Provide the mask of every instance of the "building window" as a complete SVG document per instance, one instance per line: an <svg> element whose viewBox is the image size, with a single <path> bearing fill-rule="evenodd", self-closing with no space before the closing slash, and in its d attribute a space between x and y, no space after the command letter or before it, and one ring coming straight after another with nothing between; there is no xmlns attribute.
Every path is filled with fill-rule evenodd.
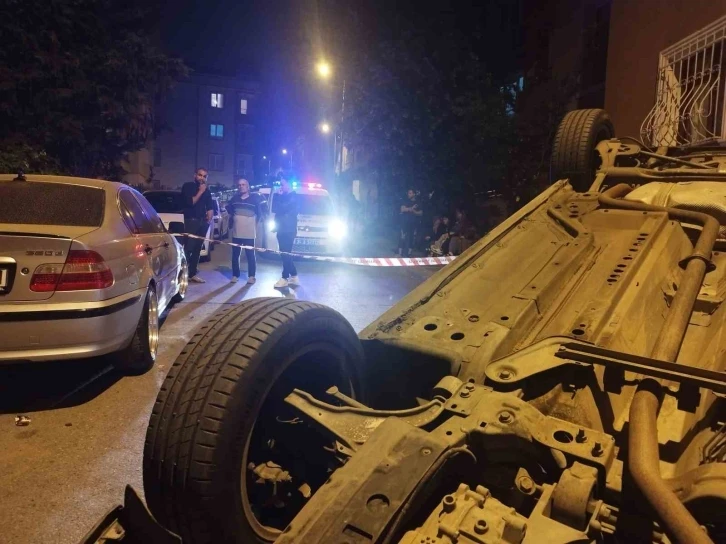
<svg viewBox="0 0 726 544"><path fill-rule="evenodd" d="M224 154L209 153L209 171L224 171Z"/></svg>
<svg viewBox="0 0 726 544"><path fill-rule="evenodd" d="M162 152L161 147L157 142L154 146L153 155L153 166L156 167L161 167L162 165Z"/></svg>
<svg viewBox="0 0 726 544"><path fill-rule="evenodd" d="M240 114L243 115L247 115L247 111L248 105L247 99L240 99Z"/></svg>
<svg viewBox="0 0 726 544"><path fill-rule="evenodd" d="M726 84L722 75L726 44L726 16L660 52L655 104L641 126L641 136L644 142L654 147L692 146L726 138L726 102L725 98Z"/></svg>
<svg viewBox="0 0 726 544"><path fill-rule="evenodd" d="M219 108L219 109L223 108L223 94L219 93L211 93L211 107L214 108Z"/></svg>
<svg viewBox="0 0 726 544"><path fill-rule="evenodd" d="M214 139L223 139L224 135L224 125L220 124L210 124L210 137Z"/></svg>

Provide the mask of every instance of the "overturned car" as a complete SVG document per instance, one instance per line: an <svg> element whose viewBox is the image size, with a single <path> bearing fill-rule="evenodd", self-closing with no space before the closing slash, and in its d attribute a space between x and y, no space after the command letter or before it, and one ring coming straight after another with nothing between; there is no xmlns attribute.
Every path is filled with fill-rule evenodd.
<svg viewBox="0 0 726 544"><path fill-rule="evenodd" d="M149 509L171 542L448 544L452 543L705 542L726 540L726 426L724 422L726 279L726 153L719 148L651 149L636 141L614 139L612 124L603 110L580 110L566 115L557 134L553 158L557 182L395 305L358 335L338 312L312 303L283 299L253 299L222 310L198 330L166 376L151 417L144 452L144 489ZM111 525L142 541L152 523L129 520L119 508L86 541L97 541Z"/></svg>

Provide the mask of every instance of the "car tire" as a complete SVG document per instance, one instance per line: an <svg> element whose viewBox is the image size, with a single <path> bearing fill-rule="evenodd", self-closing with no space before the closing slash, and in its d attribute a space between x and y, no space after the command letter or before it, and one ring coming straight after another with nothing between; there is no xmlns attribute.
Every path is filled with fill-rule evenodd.
<svg viewBox="0 0 726 544"><path fill-rule="evenodd" d="M578 192L587 192L595 180L596 172L602 162L595 146L600 142L614 137L614 128L610 118L606 111L601 109L585 109L568 112L563 118L556 133L553 144L551 164L551 181L555 182L561 179L568 179L572 187Z"/></svg>
<svg viewBox="0 0 726 544"><path fill-rule="evenodd" d="M263 462L275 455L254 444L265 444L277 417L277 425L289 429L290 425L280 425L289 412L278 410L286 405L282 400L297 383L295 376L306 383L301 388L319 398L330 385L336 385L353 396L362 397L359 376L363 363L362 347L352 327L338 312L318 304L279 298L256 298L222 310L198 330L172 366L162 386L152 411L146 438L143 459L143 476L146 499L153 514L162 524L182 537L183 542L191 544L230 542L247 544L273 542L286 522L274 530L264 527L255 516L248 489L257 490L249 475L248 463ZM327 362L338 371L328 373ZM280 435L292 435L293 431L284 430ZM319 485L329 477L326 470ZM315 449L318 460L322 450ZM296 450L293 456L303 455Z"/></svg>
<svg viewBox="0 0 726 544"><path fill-rule="evenodd" d="M133 337L128 346L115 354L113 363L116 368L125 374L132 375L139 375L143 374L152 368L155 362L158 349L159 335L159 314L160 314L155 286L151 283L147 289L143 309Z"/></svg>
<svg viewBox="0 0 726 544"><path fill-rule="evenodd" d="M177 292L172 299L172 303L178 303L183 301L186 295L188 288L189 283L188 266L185 258L181 263L181 268L178 275L178 288Z"/></svg>

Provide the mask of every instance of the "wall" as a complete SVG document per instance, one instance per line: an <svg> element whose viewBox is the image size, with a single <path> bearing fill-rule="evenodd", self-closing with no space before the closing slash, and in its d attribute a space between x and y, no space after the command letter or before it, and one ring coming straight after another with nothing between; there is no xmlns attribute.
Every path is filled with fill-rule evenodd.
<svg viewBox="0 0 726 544"><path fill-rule="evenodd" d="M243 175L253 182L255 175L253 168L254 146L254 124L258 92L256 84L237 79L207 74L195 74L187 80L178 84L168 98L157 110L157 119L164 128L155 142L150 142L146 149L129 155L123 166L128 172L124 179L128 183L135 184L148 179L151 166L153 170L154 185L169 188L179 187L187 181L192 181L197 167L209 168L209 184L231 186L239 175ZM224 166L222 170L211 170L209 163L209 153L224 155ZM210 124L222 124L224 128L223 138L219 140L210 137ZM211 93L221 93L224 97L223 108L211 108ZM246 157L246 171L238 170L237 156ZM249 125L249 137L243 138L238 129L239 125ZM160 150L161 164L153 167L154 149ZM247 115L242 115L240 111L241 98L247 99Z"/></svg>
<svg viewBox="0 0 726 544"><path fill-rule="evenodd" d="M726 0L615 0L612 7L606 79L605 106L612 117L617 135L639 137L641 124L654 105L655 99L659 53L663 50L726 14Z"/></svg>

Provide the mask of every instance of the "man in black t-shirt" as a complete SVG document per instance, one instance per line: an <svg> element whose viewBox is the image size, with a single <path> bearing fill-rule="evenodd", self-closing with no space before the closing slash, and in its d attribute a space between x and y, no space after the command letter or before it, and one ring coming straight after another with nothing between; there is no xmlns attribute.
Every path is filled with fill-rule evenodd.
<svg viewBox="0 0 726 544"><path fill-rule="evenodd" d="M208 229L213 217L213 203L211 195L207 188L208 171L203 168L198 168L195 175L195 180L184 184L181 191L184 208L183 209L185 228L186 233L204 237L207 233ZM188 267L189 280L198 283L205 283L205 280L197 275L197 269L203 240L188 237L185 242L185 251Z"/></svg>

